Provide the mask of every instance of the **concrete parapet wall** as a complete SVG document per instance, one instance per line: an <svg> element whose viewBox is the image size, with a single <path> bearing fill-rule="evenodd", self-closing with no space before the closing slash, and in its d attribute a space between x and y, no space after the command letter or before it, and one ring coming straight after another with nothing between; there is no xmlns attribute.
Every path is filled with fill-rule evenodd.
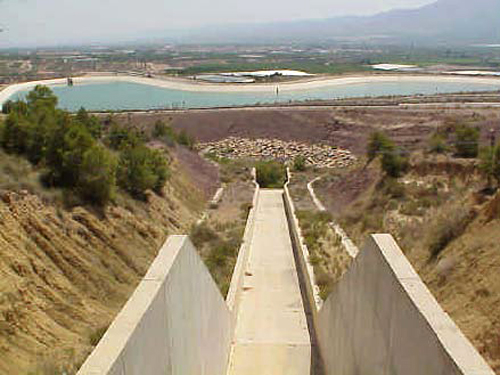
<svg viewBox="0 0 500 375"><path fill-rule="evenodd" d="M304 242L293 202L288 187L290 179L290 171L287 169L288 180L285 185L283 195L284 205L288 223L299 279L303 293L304 302L307 312L311 314L311 322L314 330L313 335L319 329L317 325L317 314L322 305L322 300L319 294L319 289L315 281L314 269L309 260L309 252L307 247Z"/></svg>
<svg viewBox="0 0 500 375"><path fill-rule="evenodd" d="M236 324L237 314L240 301L240 295L243 289L242 286L249 257L251 241L255 225L255 214L260 192L260 188L256 180L256 172L254 167L252 171L253 182L255 187L252 204L247 219L244 233L239 251L237 261L232 276L226 300L227 305L231 313L231 326L233 335Z"/></svg>
<svg viewBox="0 0 500 375"><path fill-rule="evenodd" d="M442 309L429 291L390 235L378 234L370 237L349 270L336 286L317 315L317 337L327 375L386 375L390 374L405 375L494 375L493 372L451 319Z"/></svg>
<svg viewBox="0 0 500 375"><path fill-rule="evenodd" d="M307 292L308 302L311 306L311 311L316 311L320 309L322 305L322 301L319 295L319 289L315 282L314 270L313 267L309 261L309 252L307 247L304 242L298 219L295 213L295 208L288 189L289 188L285 187L283 196L287 218L290 230L290 234L294 248L294 250L297 254L297 266L300 272L304 277L305 287Z"/></svg>
<svg viewBox="0 0 500 375"><path fill-rule="evenodd" d="M79 371L77 375L166 375L220 375L226 373L232 335L230 313L214 281L187 236L170 236L160 251L148 272L106 333Z"/></svg>

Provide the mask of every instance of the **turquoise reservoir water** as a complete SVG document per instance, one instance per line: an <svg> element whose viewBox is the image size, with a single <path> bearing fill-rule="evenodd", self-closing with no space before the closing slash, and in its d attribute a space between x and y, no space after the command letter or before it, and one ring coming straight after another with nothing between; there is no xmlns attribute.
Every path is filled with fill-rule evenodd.
<svg viewBox="0 0 500 375"><path fill-rule="evenodd" d="M56 86L52 88L59 99L59 107L72 111L78 110L82 106L90 110L122 110L168 108L192 108L233 106L263 103L286 102L292 100L330 99L337 98L374 96L428 94L475 91L485 91L500 90L500 79L498 84L490 84L465 82L437 82L429 79L428 81L410 82L382 82L360 83L340 85L317 89L295 91L291 92L281 92L277 96L272 88L267 92L240 92L236 93L218 92L195 92L169 89L142 84L121 82L82 84L71 87L63 86ZM18 92L12 99L22 98L27 92Z"/></svg>

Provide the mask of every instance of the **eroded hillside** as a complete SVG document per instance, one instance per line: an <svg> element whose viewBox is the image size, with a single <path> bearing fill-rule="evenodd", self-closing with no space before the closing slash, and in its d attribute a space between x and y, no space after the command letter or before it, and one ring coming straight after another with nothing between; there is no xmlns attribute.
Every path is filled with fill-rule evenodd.
<svg viewBox="0 0 500 375"><path fill-rule="evenodd" d="M213 194L213 183L217 181L217 169L189 151L179 147L178 152L172 151L171 176L160 195L150 192L145 201L133 199L126 194L119 193L114 203L101 209L85 206L65 207L57 198L57 191L46 191L38 186L36 171L23 159L1 153L0 210L0 374L52 374L62 370L73 373L98 340L101 334L130 295L169 234L185 234L200 215L209 194ZM198 164L200 173L196 180L191 180L189 171Z"/></svg>
<svg viewBox="0 0 500 375"><path fill-rule="evenodd" d="M389 232L396 238L402 249L441 305L495 370L500 375L500 192L490 196L484 189L486 181L479 171L477 161L451 158L447 156L413 155L408 173L397 179L389 178L383 174L378 163L374 163L366 169L364 164L325 178L316 184L316 192L359 247L369 233Z"/></svg>

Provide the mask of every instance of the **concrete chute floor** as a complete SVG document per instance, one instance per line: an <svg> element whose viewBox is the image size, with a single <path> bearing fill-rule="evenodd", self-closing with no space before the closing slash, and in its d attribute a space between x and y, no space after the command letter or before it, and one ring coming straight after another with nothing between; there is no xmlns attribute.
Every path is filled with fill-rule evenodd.
<svg viewBox="0 0 500 375"><path fill-rule="evenodd" d="M309 375L311 367L311 341L298 279L281 190L272 190L262 189L260 194L256 209L255 226L250 245L250 255L244 278L237 320L235 338L231 352L228 375Z"/></svg>

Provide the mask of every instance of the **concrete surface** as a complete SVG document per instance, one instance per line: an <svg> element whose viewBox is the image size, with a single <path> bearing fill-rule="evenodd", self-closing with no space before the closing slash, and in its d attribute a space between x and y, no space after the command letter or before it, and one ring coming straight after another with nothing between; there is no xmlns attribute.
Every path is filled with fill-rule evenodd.
<svg viewBox="0 0 500 375"><path fill-rule="evenodd" d="M316 283L315 278L314 269L309 260L309 251L304 241L296 214L295 208L288 187L288 181L284 188L283 199L285 207L285 212L287 217L294 254L295 254L297 270L299 275L299 280L301 283L304 291L303 296L304 301L306 304L306 311L313 315L312 321L313 325L315 324L317 311L321 308L323 302L319 294L320 290Z"/></svg>
<svg viewBox="0 0 500 375"><path fill-rule="evenodd" d="M170 236L150 268L148 272L95 349L79 371L78 375L197 375L220 375L226 373L231 340L231 325L230 314L220 292L187 236Z"/></svg>
<svg viewBox="0 0 500 375"><path fill-rule="evenodd" d="M390 235L380 234L371 236L345 275L336 285L322 307L318 300L313 269L309 263L307 248L303 242L291 198L286 184L284 190L256 189L245 235L246 246L240 252L226 303L202 261L186 236L171 236L160 251L145 277L80 370L77 375L257 375L310 375L317 364L311 342L317 342L326 375L495 375L492 370L430 293Z"/></svg>
<svg viewBox="0 0 500 375"><path fill-rule="evenodd" d="M234 339L235 328L242 292L243 294L243 283L250 253L250 245L252 240L255 224L255 216L260 190L259 184L256 181L256 171L254 167L252 170L252 177L255 188L252 202L252 206L249 211L243 236L241 245L238 251L238 257L233 272L227 296L226 297L226 302L231 314L231 325L232 339Z"/></svg>
<svg viewBox="0 0 500 375"><path fill-rule="evenodd" d="M250 248L250 252L242 286L243 290L237 316L235 339L231 354L228 375L309 375L311 366L311 343L293 253L281 190L265 190L260 190L255 215L255 221Z"/></svg>
<svg viewBox="0 0 500 375"><path fill-rule="evenodd" d="M493 371L439 305L401 251L391 235L385 234L377 234L370 237L350 269L334 288L318 314L318 328L317 336L327 375L350 375L354 374L385 375L389 374L412 375L494 375Z"/></svg>

